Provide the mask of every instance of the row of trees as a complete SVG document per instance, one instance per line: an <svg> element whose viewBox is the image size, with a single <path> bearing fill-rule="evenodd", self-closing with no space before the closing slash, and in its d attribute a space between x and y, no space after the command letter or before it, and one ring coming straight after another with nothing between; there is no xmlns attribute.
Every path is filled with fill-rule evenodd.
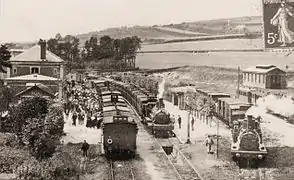
<svg viewBox="0 0 294 180"><path fill-rule="evenodd" d="M69 69L76 68L85 68L85 64L91 62L98 62L102 59L111 59L115 60L118 64L120 60L124 60L135 57L137 50L141 48L141 39L136 36L123 38L124 39L113 39L108 36L102 36L98 41L98 37L92 37L86 41L83 48L79 48L79 39L73 36L69 35L62 37L59 33L53 38L49 39L47 43L48 45L48 49L55 54L65 60Z"/></svg>

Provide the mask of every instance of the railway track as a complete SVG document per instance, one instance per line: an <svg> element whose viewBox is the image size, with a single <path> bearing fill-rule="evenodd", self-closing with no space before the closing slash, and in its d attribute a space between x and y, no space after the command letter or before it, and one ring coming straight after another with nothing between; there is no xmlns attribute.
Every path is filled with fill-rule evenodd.
<svg viewBox="0 0 294 180"><path fill-rule="evenodd" d="M174 165L177 170L185 173L182 175L182 179L184 180L188 179L186 180L204 180L204 179L200 174L199 172L180 149L176 143L175 143L171 138L169 142L173 145L174 151L175 152L170 155L167 156L170 158Z"/></svg>
<svg viewBox="0 0 294 180"><path fill-rule="evenodd" d="M151 135L151 136L156 144L160 146L162 151L163 151L166 158L173 169L179 180L204 180L204 179L197 170L186 157L181 151L180 149L175 146L175 143L172 143L175 149L179 152L180 157L181 158L176 161L175 162L174 156L166 154L160 143L156 138ZM134 113L134 114L138 119L142 119L140 117L134 108L126 101ZM137 122L139 128L141 129L147 133L149 134L144 128L142 123L139 121Z"/></svg>
<svg viewBox="0 0 294 180"><path fill-rule="evenodd" d="M109 160L110 171L109 176L110 176L109 179L112 180L135 180L135 175L133 169L133 167L130 161L117 161Z"/></svg>
<svg viewBox="0 0 294 180"><path fill-rule="evenodd" d="M241 169L240 167L239 171L239 175L238 180L265 180L262 171L261 173L261 169Z"/></svg>

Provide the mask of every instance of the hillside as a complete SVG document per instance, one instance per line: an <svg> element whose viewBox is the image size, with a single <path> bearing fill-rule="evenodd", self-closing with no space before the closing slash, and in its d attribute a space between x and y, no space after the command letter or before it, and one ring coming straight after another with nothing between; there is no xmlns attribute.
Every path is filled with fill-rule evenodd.
<svg viewBox="0 0 294 180"><path fill-rule="evenodd" d="M250 33L257 34L261 34L262 25L261 21L261 17L257 16L253 16L251 17L244 17L224 19L209 20L205 21L189 22L183 22L178 24L160 25L153 25L152 27L144 26L125 27L115 28L110 28L100 31L91 32L84 34L80 34L76 36L80 39L82 44L88 39L92 36L97 36L98 38L104 35L108 35L114 38L122 38L128 36L137 36L141 38L145 42L162 42L166 40L176 39L183 38L190 38L194 37L214 35L231 34Z"/></svg>
<svg viewBox="0 0 294 180"><path fill-rule="evenodd" d="M257 34L261 34L262 29L261 16L253 16L251 17L245 17L222 19L208 20L204 21L190 22L184 22L176 24L146 26L123 27L109 28L104 30L85 33L77 35L80 40L80 45L83 46L86 40L88 40L91 36L95 36L99 38L105 35L109 35L113 38L122 38L128 36L137 36L141 38L144 43L160 43L168 41L181 40L185 41L188 39L196 39L200 37L230 34L242 34L246 33ZM16 43L20 46L24 48L30 47L32 43Z"/></svg>

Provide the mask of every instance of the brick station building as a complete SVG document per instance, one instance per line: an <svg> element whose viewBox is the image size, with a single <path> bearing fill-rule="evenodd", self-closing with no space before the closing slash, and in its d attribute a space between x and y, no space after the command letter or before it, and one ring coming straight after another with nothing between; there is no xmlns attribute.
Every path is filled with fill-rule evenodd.
<svg viewBox="0 0 294 180"><path fill-rule="evenodd" d="M4 81L5 85L9 86L15 93L15 101L18 101L26 97L31 97L37 95L39 95L47 97L52 98L58 93L58 98L61 99L62 97L62 83L64 76L64 60L63 60L51 52L46 49L46 41L41 40L38 45L36 45L22 53L10 59L11 65L12 63L12 68L9 68L7 72L7 76Z"/></svg>

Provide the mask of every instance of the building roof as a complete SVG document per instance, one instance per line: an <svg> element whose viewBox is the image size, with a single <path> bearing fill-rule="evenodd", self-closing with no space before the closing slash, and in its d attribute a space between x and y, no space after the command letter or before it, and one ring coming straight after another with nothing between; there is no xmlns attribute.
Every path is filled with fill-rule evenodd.
<svg viewBox="0 0 294 180"><path fill-rule="evenodd" d="M249 103L240 99L226 97L224 98L219 98L220 101L224 101L226 103L230 105L235 105L240 104L245 105L249 104Z"/></svg>
<svg viewBox="0 0 294 180"><path fill-rule="evenodd" d="M20 80L29 81L33 80L40 81L58 81L59 79L52 77L42 75L38 74L28 74L30 75L18 76L7 78L6 77L5 81L10 80Z"/></svg>
<svg viewBox="0 0 294 180"><path fill-rule="evenodd" d="M213 91L206 89L197 89L196 91L200 93L203 93L209 96L223 96L230 97L230 95L226 93L221 92Z"/></svg>
<svg viewBox="0 0 294 180"><path fill-rule="evenodd" d="M28 87L24 90L16 94L15 96L20 96L26 92L27 92L33 89L37 88L47 93L51 96L53 97L54 95L54 93L46 86L40 83L36 83L34 86L30 86Z"/></svg>
<svg viewBox="0 0 294 180"><path fill-rule="evenodd" d="M274 65L256 65L255 67L251 67L243 70L243 72L248 72L263 73L267 73L271 71L276 69L280 70L280 71L285 73L286 72L280 69Z"/></svg>
<svg viewBox="0 0 294 180"><path fill-rule="evenodd" d="M196 86L184 86L182 87L178 87L170 88L171 92L178 93L184 93L189 91L196 92Z"/></svg>
<svg viewBox="0 0 294 180"><path fill-rule="evenodd" d="M9 60L11 62L46 62L59 63L63 63L64 61L59 57L51 52L47 50L46 51L46 60L41 60L40 56L41 48L39 45L36 45L28 49L22 53L14 57Z"/></svg>

